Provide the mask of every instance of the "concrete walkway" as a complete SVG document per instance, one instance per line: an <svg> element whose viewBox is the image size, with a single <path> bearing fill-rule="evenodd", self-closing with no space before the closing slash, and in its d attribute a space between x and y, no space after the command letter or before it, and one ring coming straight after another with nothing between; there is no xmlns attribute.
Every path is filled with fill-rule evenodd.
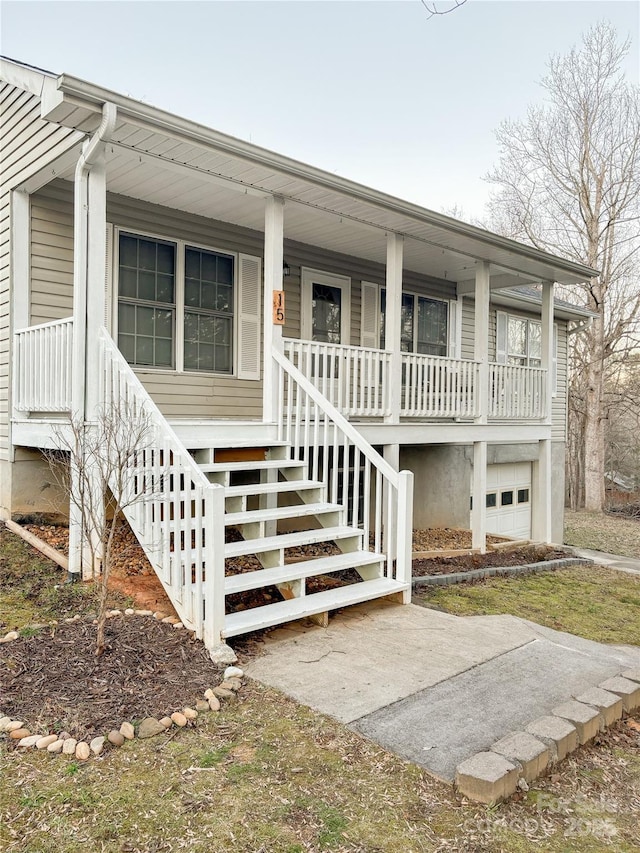
<svg viewBox="0 0 640 853"><path fill-rule="evenodd" d="M625 669L640 666L640 648L608 646L561 633L512 616L457 617L416 605L403 606L384 602L376 602L349 609L334 616L326 628L297 624L279 629L266 637L265 653L245 667L247 675L279 689L304 704L336 718L394 752L418 764L440 778L452 782L457 764L504 736L551 712L552 708Z"/></svg>
<svg viewBox="0 0 640 853"><path fill-rule="evenodd" d="M620 571L640 575L640 559L611 554L595 550L579 548L571 546L563 546L569 548L577 556L587 558L601 565Z"/></svg>

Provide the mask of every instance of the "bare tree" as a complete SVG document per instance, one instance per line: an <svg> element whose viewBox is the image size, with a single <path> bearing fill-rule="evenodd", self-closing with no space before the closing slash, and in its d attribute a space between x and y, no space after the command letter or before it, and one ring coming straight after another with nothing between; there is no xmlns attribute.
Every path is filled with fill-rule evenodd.
<svg viewBox="0 0 640 853"><path fill-rule="evenodd" d="M584 34L582 45L563 56L552 56L542 86L546 94L546 104L529 108L525 121L506 121L496 131L501 153L497 168L486 178L498 188L489 205L494 228L535 246L578 261L600 271L600 275L584 284L570 296L598 314L584 335L574 335L570 395L569 457L576 460L571 476L574 492L589 511L601 511L604 501L605 438L605 387L609 365L632 345L640 316L639 258L640 250L640 90L626 80L621 65L629 50L629 41L620 42L611 24L601 23Z"/></svg>
<svg viewBox="0 0 640 853"><path fill-rule="evenodd" d="M430 3L425 0L420 0L427 13L428 19L436 16L440 16L448 14L465 4L468 0L451 0L451 2L444 5L442 3L430 2Z"/></svg>
<svg viewBox="0 0 640 853"><path fill-rule="evenodd" d="M98 410L96 421L88 425L79 417L72 418L70 424L56 431L55 450L47 452L51 470L68 496L71 509L75 511L82 528L81 544L84 562L92 567L94 579L98 586L98 607L96 645L96 656L100 656L106 649L105 630L110 572L113 564L113 547L116 530L121 515L134 505L148 499L158 492L163 473L158 471L158 466L150 464L152 426L144 411L131 407L125 411L121 402L116 405Z"/></svg>

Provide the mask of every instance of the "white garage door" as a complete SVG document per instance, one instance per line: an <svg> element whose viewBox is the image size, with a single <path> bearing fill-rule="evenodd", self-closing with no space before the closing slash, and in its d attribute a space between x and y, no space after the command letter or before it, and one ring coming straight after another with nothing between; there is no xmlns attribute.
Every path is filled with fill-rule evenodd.
<svg viewBox="0 0 640 853"><path fill-rule="evenodd" d="M487 465L487 490L485 495L487 519L487 532L517 538L531 538L531 463L524 463Z"/></svg>

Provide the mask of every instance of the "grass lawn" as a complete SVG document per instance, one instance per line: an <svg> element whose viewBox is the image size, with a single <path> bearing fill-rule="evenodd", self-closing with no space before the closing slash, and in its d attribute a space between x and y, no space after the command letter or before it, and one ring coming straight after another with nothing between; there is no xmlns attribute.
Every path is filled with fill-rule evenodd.
<svg viewBox="0 0 640 853"><path fill-rule="evenodd" d="M236 702L225 704L220 714L201 714L194 728L173 730L156 738L135 741L84 763L35 751L12 750L0 739L0 849L5 853L172 853L177 850L198 853L429 853L530 853L541 849L552 853L600 853L605 850L627 853L640 849L637 792L640 786L640 714L605 734L598 745L580 749L528 791L497 807L487 808L458 799L453 790L336 722L299 705L275 691L249 681ZM38 579L51 569L19 540L3 531L0 537L0 573L4 576L0 613L5 625L66 615L92 603L90 592L71 592L74 607ZM21 572L25 578L25 597L17 586Z"/></svg>
<svg viewBox="0 0 640 853"><path fill-rule="evenodd" d="M53 620L97 611L97 588L92 584L65 584L66 572L25 543L21 538L10 532L0 522L0 633L18 629L30 624L46 623ZM129 606L130 602L114 593L109 601L113 607Z"/></svg>
<svg viewBox="0 0 640 853"><path fill-rule="evenodd" d="M506 613L532 620L551 628L576 634L591 640L611 643L640 645L640 576L634 576L597 566L579 566L561 570L500 578L490 578L478 583L461 584L444 587L426 587L421 590L419 597L422 603L458 615L499 614Z"/></svg>
<svg viewBox="0 0 640 853"><path fill-rule="evenodd" d="M582 511L576 513L565 509L565 532L564 539L565 543L579 547L598 550L609 553L640 559L640 520L610 515L589 513Z"/></svg>

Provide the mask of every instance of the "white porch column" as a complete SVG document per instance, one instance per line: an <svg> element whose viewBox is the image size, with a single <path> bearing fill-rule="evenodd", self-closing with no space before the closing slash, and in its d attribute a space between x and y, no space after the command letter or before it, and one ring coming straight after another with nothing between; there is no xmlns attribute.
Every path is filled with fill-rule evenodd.
<svg viewBox="0 0 640 853"><path fill-rule="evenodd" d="M480 363L478 381L478 402L476 423L486 424L488 419L489 395L489 311L490 289L490 263L476 260L474 323L474 359Z"/></svg>
<svg viewBox="0 0 640 853"><path fill-rule="evenodd" d="M11 334L30 325L30 195L23 190L13 190L10 197L11 249ZM8 428L11 432L11 421ZM17 358L14 352L13 359Z"/></svg>
<svg viewBox="0 0 640 853"><path fill-rule="evenodd" d="M89 455L82 460L84 430L91 429L91 421L95 422L101 400L100 352L98 347L99 331L105 321L106 243L106 172L103 143L95 138L85 143L76 171L74 189L74 286L73 315L74 319L72 385L72 412L79 445L75 452L77 465L81 464L85 470L80 472L72 464L71 473L71 486L74 496L70 503L69 544L69 572L76 577L82 570L84 578L100 571L101 552L97 534L92 528L90 510L83 511L78 496L79 491L91 489L92 497L85 496L85 506L97 507L97 495L102 496L103 486ZM89 545L89 537L93 537L93 550ZM92 555L96 562L92 566Z"/></svg>
<svg viewBox="0 0 640 853"><path fill-rule="evenodd" d="M89 421L94 420L101 401L101 389L100 356L98 344L100 330L105 324L106 278L106 171L104 150L104 146L89 173L87 187L88 214L87 237L86 333L85 402L85 418Z"/></svg>
<svg viewBox="0 0 640 853"><path fill-rule="evenodd" d="M264 265L263 337L263 422L268 423L275 421L277 409L281 402L276 399L277 391L272 356L272 348L277 347L280 352L283 348L282 337L282 326L273 324L272 309L274 291L283 289L283 251L284 229L284 198L271 196L266 199L265 208Z"/></svg>
<svg viewBox="0 0 640 853"><path fill-rule="evenodd" d="M546 281L542 286L541 357L541 366L546 371L545 404L545 423L552 424L553 370L554 320L554 283Z"/></svg>
<svg viewBox="0 0 640 853"><path fill-rule="evenodd" d="M552 537L551 466L551 439L546 439L538 442L538 461L533 465L532 498L532 539L550 544Z"/></svg>
<svg viewBox="0 0 640 853"><path fill-rule="evenodd" d="M400 416L402 385L401 324L402 288L403 254L403 237L395 233L388 233L387 238L386 287L385 348L391 352L389 384L389 394L390 414L385 418L385 422L392 423L399 423Z"/></svg>
<svg viewBox="0 0 640 853"><path fill-rule="evenodd" d="M472 548L478 547L483 555L486 551L486 494L487 472L487 441L479 441L473 443L473 504L471 516L472 520Z"/></svg>

